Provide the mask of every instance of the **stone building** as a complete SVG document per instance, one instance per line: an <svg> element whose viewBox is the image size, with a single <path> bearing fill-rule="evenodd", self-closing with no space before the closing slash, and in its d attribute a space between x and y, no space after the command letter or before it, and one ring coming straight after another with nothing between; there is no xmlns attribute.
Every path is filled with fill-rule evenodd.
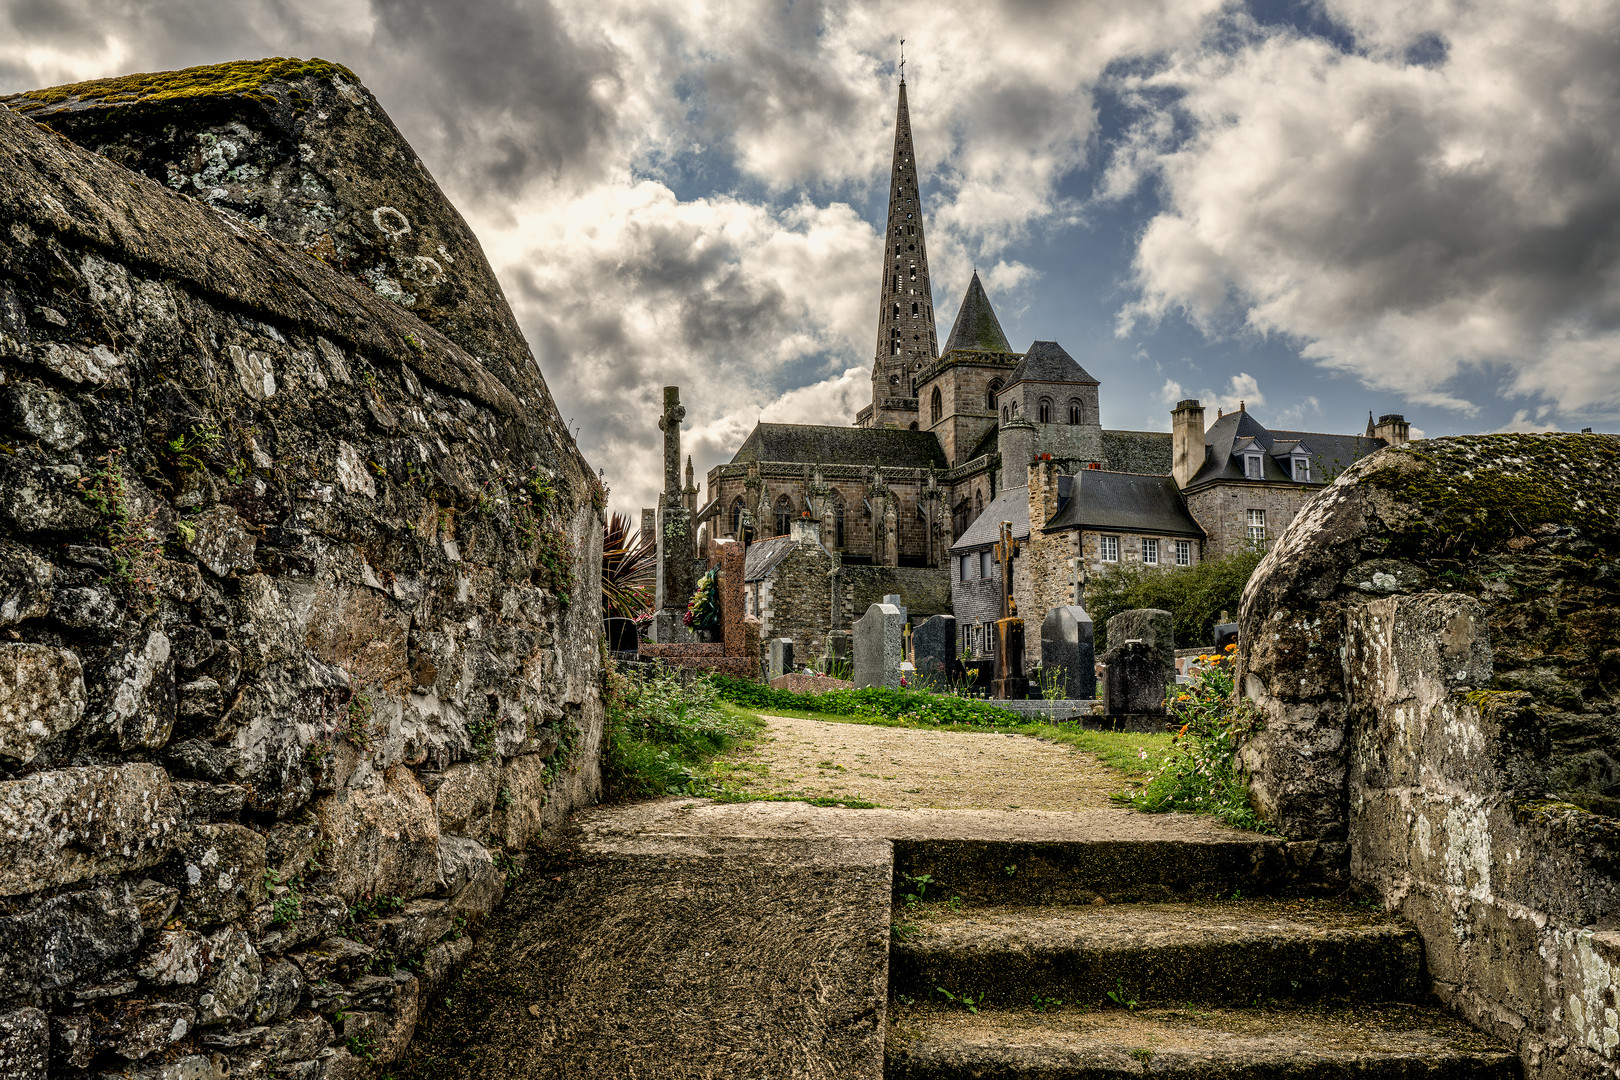
<svg viewBox="0 0 1620 1080"><path fill-rule="evenodd" d="M1242 408L1204 428L1204 412L1196 400L1178 404L1167 432L1104 429L1100 417L1100 382L1055 341L1035 341L1023 352L1013 351L977 272L970 279L943 349L938 350L906 88L901 82L879 293L871 403L859 410L853 427L760 423L728 462L708 471L708 501L694 513L704 539L730 538L773 545L749 562L750 588L757 594L766 637L822 634L843 622L830 602L790 600L785 575L810 556L798 523L815 523L828 566L909 569L938 575L937 594L949 593L967 651L985 648L983 626L999 613L999 568L987 558L1003 520L1010 520L1027 547L1014 572L1014 597L1032 618L1075 597L1075 579L1117 565L1188 565L1278 533L1313 493L1361 455L1405 440L1407 427L1400 416L1385 416L1360 437L1268 430ZM879 595L904 589L893 574ZM688 476L687 503L696 508L696 489ZM812 633L809 611L822 612Z"/></svg>

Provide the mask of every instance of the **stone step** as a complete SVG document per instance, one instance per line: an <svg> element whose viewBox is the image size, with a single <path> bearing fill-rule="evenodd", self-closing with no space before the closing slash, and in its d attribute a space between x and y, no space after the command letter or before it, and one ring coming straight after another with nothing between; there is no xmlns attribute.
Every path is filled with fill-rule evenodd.
<svg viewBox="0 0 1620 1080"><path fill-rule="evenodd" d="M891 1080L1104 1080L1141 1076L1252 1080L1505 1080L1520 1076L1518 1057L1446 1014L1432 1008L1388 1004L1299 1009L1078 1010L969 1012L961 1008L899 1007L890 1014L885 1076Z"/></svg>
<svg viewBox="0 0 1620 1080"><path fill-rule="evenodd" d="M1076 838L1056 840L896 838L895 843L895 900L915 893L923 877L923 899L958 897L967 902L1015 905L1088 904L1100 899L1110 903L1156 902L1189 899L1205 900L1244 896L1279 895L1299 890L1301 880L1290 864L1290 846L1275 838L1223 829L1221 836L1181 840L1171 835L1104 839Z"/></svg>
<svg viewBox="0 0 1620 1080"><path fill-rule="evenodd" d="M1116 1006L1109 993L1149 1006L1194 1002L1231 1005L1270 1001L1306 1001L1332 997L1419 1001L1425 997L1421 939L1414 929L1398 920L1334 901L1262 900L1225 902L1026 907L920 905L898 912L890 955L890 994L895 1000L939 998L937 987L997 1006L1023 1007L1036 996L1083 1006Z"/></svg>

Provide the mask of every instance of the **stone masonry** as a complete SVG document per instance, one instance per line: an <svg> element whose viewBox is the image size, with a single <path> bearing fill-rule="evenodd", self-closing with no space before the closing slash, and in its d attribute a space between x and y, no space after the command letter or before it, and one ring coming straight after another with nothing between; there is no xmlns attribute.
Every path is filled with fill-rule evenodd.
<svg viewBox="0 0 1620 1080"><path fill-rule="evenodd" d="M0 107L0 1071L10 1080L119 1074L141 1080L358 1076L402 1053L424 1002L471 947L470 933L501 898L512 858L599 793L601 490L566 433L472 237L370 94L333 64L269 61L194 73L149 116L140 94L92 85L21 100L35 109L99 109L93 145L164 175L188 191L194 152L228 156L220 131L294 181L302 162L364 180L303 205L341 226L353 264L289 202L254 218L253 168L220 179L240 201L209 208ZM404 237L443 236L440 288L397 297L403 273L433 274ZM120 138L120 117L154 136L138 156ZM388 274L365 274L388 251Z"/></svg>
<svg viewBox="0 0 1620 1080"><path fill-rule="evenodd" d="M1527 1078L1620 1077L1620 1034L1614 995L1620 980L1620 725L1620 561L1620 438L1594 435L1505 435L1432 440L1384 450L1355 464L1305 508L1267 554L1247 587L1240 622L1237 678L1262 712L1263 725L1243 749L1257 810L1288 836L1315 844L1318 866L1372 888L1421 931L1434 991L1466 1018L1518 1048Z"/></svg>

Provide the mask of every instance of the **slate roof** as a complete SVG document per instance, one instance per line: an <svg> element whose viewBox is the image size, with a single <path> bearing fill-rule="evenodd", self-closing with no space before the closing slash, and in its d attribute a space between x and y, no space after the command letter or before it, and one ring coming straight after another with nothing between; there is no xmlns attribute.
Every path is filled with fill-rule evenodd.
<svg viewBox="0 0 1620 1080"><path fill-rule="evenodd" d="M948 463L938 439L932 432L884 428L876 429L835 426L759 423L733 457L732 463L773 462L838 465L879 466L886 468L948 468Z"/></svg>
<svg viewBox="0 0 1620 1080"><path fill-rule="evenodd" d="M1007 381L1008 386L1024 381L1098 384L1097 380L1084 370L1058 343L1051 341L1034 341Z"/></svg>
<svg viewBox="0 0 1620 1080"><path fill-rule="evenodd" d="M993 424L986 432L968 455L961 460L968 461L997 452L999 443L999 425Z"/></svg>
<svg viewBox="0 0 1620 1080"><path fill-rule="evenodd" d="M1150 474L1170 474L1173 470L1173 435L1169 432L1157 432L1114 430L1105 429L1102 433L1103 458L1108 468L1114 471Z"/></svg>
<svg viewBox="0 0 1620 1080"><path fill-rule="evenodd" d="M943 351L962 350L1011 353L1012 351L978 275L975 270L964 296Z"/></svg>
<svg viewBox="0 0 1620 1080"><path fill-rule="evenodd" d="M1294 483L1288 457L1291 450L1302 444L1311 462L1311 483L1328 483L1357 460L1385 446L1384 440L1365 436L1293 431L1270 431L1251 414L1241 409L1219 417L1205 432L1206 453L1205 462L1188 483L1189 489L1214 481L1247 479L1240 453L1248 448L1262 451L1263 481Z"/></svg>
<svg viewBox="0 0 1620 1080"><path fill-rule="evenodd" d="M1164 535L1203 538L1205 534L1191 516L1172 476L1164 475L1147 475L1099 470L1082 470L1074 476L1068 501L1044 528L1046 532L1078 528L1115 530Z"/></svg>
<svg viewBox="0 0 1620 1080"><path fill-rule="evenodd" d="M1029 535L1028 502L1028 488L1021 486L1003 490L988 504L951 547L951 552L962 552L984 547L997 543L1000 537L1000 522L1010 521L1015 538L1027 539Z"/></svg>
<svg viewBox="0 0 1620 1080"><path fill-rule="evenodd" d="M768 576L793 548L792 537L780 536L755 542L748 547L745 554L744 575L745 582L763 580Z"/></svg>

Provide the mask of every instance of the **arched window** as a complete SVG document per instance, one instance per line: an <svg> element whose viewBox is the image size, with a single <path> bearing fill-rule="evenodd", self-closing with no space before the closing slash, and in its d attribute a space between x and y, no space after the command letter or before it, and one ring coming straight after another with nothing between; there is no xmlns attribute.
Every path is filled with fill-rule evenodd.
<svg viewBox="0 0 1620 1080"><path fill-rule="evenodd" d="M1067 409L1068 415L1068 423L1071 425L1078 425L1081 421L1082 412L1080 402L1076 399L1071 399L1068 403Z"/></svg>
<svg viewBox="0 0 1620 1080"><path fill-rule="evenodd" d="M1016 418L1018 414L1018 408L1019 404L1015 399L1011 404L1011 414L1013 418Z"/></svg>
<svg viewBox="0 0 1620 1080"><path fill-rule="evenodd" d="M1009 410L1007 406L1003 406L1001 410L1001 416L1003 423L1009 419Z"/></svg>
<svg viewBox="0 0 1620 1080"><path fill-rule="evenodd" d="M975 493L975 518L983 513L983 494L982 491Z"/></svg>
<svg viewBox="0 0 1620 1080"><path fill-rule="evenodd" d="M996 399L999 392L1002 387L1002 383L1000 379L993 379L987 388L986 397L986 411L995 412L997 406Z"/></svg>
<svg viewBox="0 0 1620 1080"><path fill-rule="evenodd" d="M930 408L931 422L936 424L941 420L943 412L942 399L942 395L940 389L936 387L931 394L931 401Z"/></svg>
<svg viewBox="0 0 1620 1080"><path fill-rule="evenodd" d="M895 272L894 279L893 289L897 294L901 287L901 276L899 272Z"/></svg>
<svg viewBox="0 0 1620 1080"><path fill-rule="evenodd" d="M774 507L775 535L780 536L787 535L790 531L793 512L792 501L785 495L781 495L777 500Z"/></svg>
<svg viewBox="0 0 1620 1080"><path fill-rule="evenodd" d="M1050 423L1052 415L1052 401L1048 398L1043 397L1038 400L1038 422L1043 423Z"/></svg>
<svg viewBox="0 0 1620 1080"><path fill-rule="evenodd" d="M742 518L744 510L744 501L739 495L733 502L731 510L731 536L740 537L741 532Z"/></svg>
<svg viewBox="0 0 1620 1080"><path fill-rule="evenodd" d="M845 507L841 496L835 493L834 498L834 547L842 549L845 545Z"/></svg>
<svg viewBox="0 0 1620 1080"><path fill-rule="evenodd" d="M901 307L899 303L895 303L893 306L893 316L898 319L901 315Z"/></svg>
<svg viewBox="0 0 1620 1080"><path fill-rule="evenodd" d="M909 430L914 431L919 430L919 422L914 421L909 424Z"/></svg>
<svg viewBox="0 0 1620 1080"><path fill-rule="evenodd" d="M918 302L913 302L911 305L911 314L914 318L918 316L919 312L919 306Z"/></svg>
<svg viewBox="0 0 1620 1080"><path fill-rule="evenodd" d="M914 282L916 279L917 273L915 264L912 264L910 268L910 280Z"/></svg>

